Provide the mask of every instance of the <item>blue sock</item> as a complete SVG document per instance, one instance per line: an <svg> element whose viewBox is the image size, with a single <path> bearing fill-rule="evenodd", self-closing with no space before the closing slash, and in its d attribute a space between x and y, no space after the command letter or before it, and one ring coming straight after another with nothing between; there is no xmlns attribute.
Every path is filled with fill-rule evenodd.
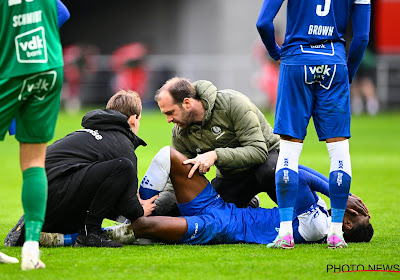
<svg viewBox="0 0 400 280"><path fill-rule="evenodd" d="M326 144L331 161L329 180L329 189L331 205L332 211L331 210L332 218L332 224L330 228L331 229L333 224L335 224L339 227L342 223L344 214L347 204L348 197L350 189L351 181L351 163L349 149L349 143L348 139L347 140L329 143Z"/></svg>
<svg viewBox="0 0 400 280"><path fill-rule="evenodd" d="M351 178L346 172L337 170L330 172L329 180L329 190L330 194L331 206L332 222L342 223L344 214L346 207L350 188L351 182Z"/></svg>
<svg viewBox="0 0 400 280"><path fill-rule="evenodd" d="M279 207L280 220L281 222L288 221L292 221L293 211L296 201L298 186L298 173L288 168L284 168L275 173L275 180L277 188L277 199Z"/></svg>
<svg viewBox="0 0 400 280"><path fill-rule="evenodd" d="M76 239L78 235L78 233L73 233L75 234L64 234L64 246L71 246L75 244Z"/></svg>

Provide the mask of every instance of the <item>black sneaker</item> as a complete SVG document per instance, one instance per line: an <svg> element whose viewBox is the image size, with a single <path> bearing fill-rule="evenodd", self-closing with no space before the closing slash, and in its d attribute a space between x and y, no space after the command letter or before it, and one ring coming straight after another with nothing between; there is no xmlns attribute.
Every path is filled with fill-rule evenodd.
<svg viewBox="0 0 400 280"><path fill-rule="evenodd" d="M253 197L250 201L248 205L249 206L253 208L257 208L260 207L260 200L258 196L257 195Z"/></svg>
<svg viewBox="0 0 400 280"><path fill-rule="evenodd" d="M25 240L24 220L24 214L18 221L17 223L11 230L7 235L4 241L4 245L7 246L22 246Z"/></svg>
<svg viewBox="0 0 400 280"><path fill-rule="evenodd" d="M90 232L86 235L85 233L80 233L77 237L75 246L78 247L110 247L114 248L123 247L121 243L113 241L101 230L94 232Z"/></svg>

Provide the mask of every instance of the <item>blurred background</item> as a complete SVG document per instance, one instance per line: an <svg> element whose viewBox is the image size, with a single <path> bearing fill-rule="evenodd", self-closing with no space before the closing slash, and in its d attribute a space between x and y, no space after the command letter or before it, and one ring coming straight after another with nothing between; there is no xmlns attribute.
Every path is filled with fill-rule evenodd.
<svg viewBox="0 0 400 280"><path fill-rule="evenodd" d="M206 79L212 81L219 89L230 88L240 91L248 96L262 109L273 111L275 105L276 91L279 68L269 57L260 39L255 26L263 1L220 0L149 0L145 1L101 0L94 1L62 0L71 12L71 18L61 29L61 36L64 49L65 71L65 82L63 90L63 107L69 111L77 111L82 106L105 105L110 96L120 88L129 88L136 91L142 96L145 108L156 106L153 99L156 90L168 79L174 76L181 76L193 80ZM351 89L353 114L366 114L375 115L380 111L400 109L400 41L397 18L400 14L400 0L374 0L372 4L372 21L369 46ZM285 1L275 21L277 41L283 42L286 18ZM352 35L349 31L347 42L349 47Z"/></svg>

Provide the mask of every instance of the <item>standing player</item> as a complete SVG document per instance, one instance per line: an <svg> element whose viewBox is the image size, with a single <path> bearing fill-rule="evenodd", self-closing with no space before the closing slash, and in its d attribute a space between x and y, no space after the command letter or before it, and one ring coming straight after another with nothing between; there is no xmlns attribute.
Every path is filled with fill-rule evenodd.
<svg viewBox="0 0 400 280"><path fill-rule="evenodd" d="M329 248L339 248L346 247L342 232L342 223L351 181L351 169L348 138L350 138L350 93L349 86L359 66L368 43L370 22L370 0L306 0L300 1L288 0L287 25L285 40L281 48L275 41L273 20L284 0L265 0L257 22L257 29L271 57L281 62L274 132L281 136L280 152L276 169L277 196L281 222L278 237L268 246L275 248L293 248L294 244L291 218L298 187L298 163L310 117L312 116L319 139L326 141L331 161L329 185L332 213L332 223L329 229L327 242ZM345 42L343 38L350 15L352 15L353 38L346 61Z"/></svg>
<svg viewBox="0 0 400 280"><path fill-rule="evenodd" d="M21 270L28 270L46 267L39 257L39 246L38 242L44 219L47 194L47 180L44 168L46 144L53 136L60 102L60 91L63 79L63 67L62 50L58 29L69 17L69 13L65 6L58 0L9 0L0 2L0 46L1 50L0 55L0 140L4 139L7 130L14 117L17 125L16 137L20 144L20 164L23 177L22 200L26 223L26 237L22 252ZM0 262L4 258L1 254ZM12 262L19 262L14 258Z"/></svg>

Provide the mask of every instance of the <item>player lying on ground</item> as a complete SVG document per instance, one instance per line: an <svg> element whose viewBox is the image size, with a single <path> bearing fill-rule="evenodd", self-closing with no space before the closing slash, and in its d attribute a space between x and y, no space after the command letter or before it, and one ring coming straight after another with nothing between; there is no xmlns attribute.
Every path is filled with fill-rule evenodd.
<svg viewBox="0 0 400 280"><path fill-rule="evenodd" d="M232 243L241 243L239 242L266 244L272 242L276 237L280 222L278 208L269 209L261 208L237 208L233 203L225 203L216 192L206 178L197 172L190 180L187 175L192 167L182 164L187 158L172 148L164 147L155 157L145 175L147 182L142 182L139 192L143 200L147 199L161 191L169 176L174 187L179 209L184 217L141 217L131 224L136 237L155 239L168 243L201 244ZM300 173L299 188L295 209L293 213L294 237L297 243L315 242L323 240L327 235L330 223L330 218L325 202L314 192L317 191L328 195L328 179L309 168L303 168ZM362 204L355 208L359 212L346 213L343 224L344 237L350 242L369 242L374 232L372 226L369 222L370 217ZM360 201L353 196L350 200L353 205Z"/></svg>
<svg viewBox="0 0 400 280"><path fill-rule="evenodd" d="M269 209L259 208L238 208L233 204L224 202L212 187L205 177L196 172L192 179L188 179L187 175L191 167L181 163L187 158L173 149L164 147L154 158L146 174L146 181L142 183L139 191L143 199L152 196L163 188L169 176L174 186L179 209L184 217L141 217L131 224L135 237L148 238L167 243L196 244L239 243L243 242L265 244L269 243L276 238L280 222L278 208ZM328 186L327 179L310 169L305 168L300 174L300 185L295 210L293 214L294 236L296 242L301 243L322 241L327 235L330 219L325 203L316 195L315 190L327 194ZM347 241L356 242L367 242L372 238L373 232L372 226L369 222L370 218L366 211L362 211L362 204L357 207L360 212L346 213L343 224L344 235ZM349 201L354 204L359 201L354 196Z"/></svg>
<svg viewBox="0 0 400 280"><path fill-rule="evenodd" d="M140 193L143 198L151 197L163 189L169 176L174 186L179 209L184 217L142 217L133 222L131 226L125 225L113 227L114 232L109 233L120 242L127 240L132 241L131 235L133 230L135 236L139 238L146 238L167 243L194 244L242 243L240 242L265 244L269 243L276 238L280 222L278 208L269 209L259 208L237 208L233 203L225 203L216 192L206 178L197 172L190 180L187 175L192 166L182 164L186 157L172 148L164 147L154 158L141 184ZM327 234L330 222L330 217L324 201L317 195L315 191L328 194L328 185L327 178L307 167L302 167L300 174L300 187L295 210L293 214L293 223L295 227L295 239L297 243L316 242L324 240ZM343 226L344 235L347 241L354 242L367 242L372 238L373 229L369 221L368 211L360 199L352 195L349 199L348 211L345 215ZM45 245L58 245L50 242Z"/></svg>

